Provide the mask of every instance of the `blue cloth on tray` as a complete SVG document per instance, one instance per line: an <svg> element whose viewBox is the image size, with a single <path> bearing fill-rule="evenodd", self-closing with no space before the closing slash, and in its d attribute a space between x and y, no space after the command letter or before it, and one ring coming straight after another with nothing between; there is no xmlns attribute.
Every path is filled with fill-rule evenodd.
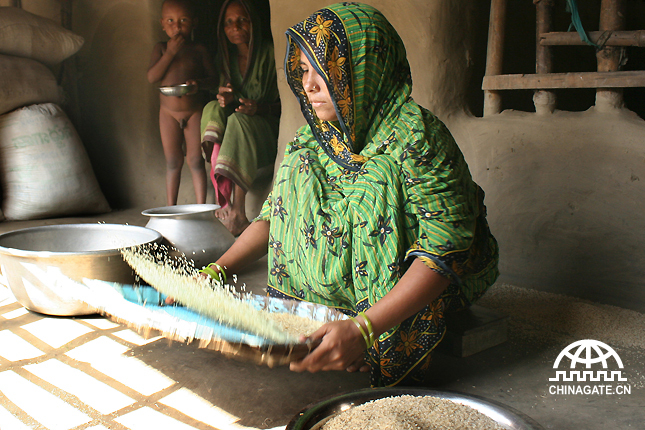
<svg viewBox="0 0 645 430"><path fill-rule="evenodd" d="M208 339L215 338L234 343L244 343L253 346L267 346L276 343L267 339L233 327L223 324L180 305L163 305L167 296L161 293L150 286L136 286L124 284L117 284L113 283L112 285L126 300L139 305L147 309L164 312L179 319L192 323L196 325L194 337L198 339ZM262 309L261 303L255 299L249 302L257 309Z"/></svg>

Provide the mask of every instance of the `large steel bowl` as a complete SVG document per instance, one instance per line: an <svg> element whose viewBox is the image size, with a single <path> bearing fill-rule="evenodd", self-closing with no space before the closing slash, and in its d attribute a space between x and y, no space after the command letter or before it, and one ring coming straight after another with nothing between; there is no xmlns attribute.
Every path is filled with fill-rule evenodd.
<svg viewBox="0 0 645 430"><path fill-rule="evenodd" d="M113 224L67 224L27 228L0 234L0 269L3 279L19 303L29 310L50 315L68 316L92 314L96 311L84 303L66 295L57 281L64 277L81 282L83 278L94 279L131 284L135 281L133 271L121 256L119 249L126 247L161 241L163 237L157 231L144 227Z"/></svg>
<svg viewBox="0 0 645 430"><path fill-rule="evenodd" d="M448 400L471 407L486 415L504 428L510 430L543 430L542 426L529 417L514 409L502 404L481 397L454 392L423 389L401 388L381 388L377 389L365 389L327 398L306 407L297 414L286 426L286 430L319 430L323 424L336 415L354 407L374 400L401 395L430 396Z"/></svg>
<svg viewBox="0 0 645 430"><path fill-rule="evenodd" d="M236 239L213 213L221 206L213 204L187 204L162 207L149 209L142 211L142 215L150 217L146 227L153 229L162 234L167 243L185 255L187 259L192 260L196 268L200 269L210 263L214 262L228 250Z"/></svg>

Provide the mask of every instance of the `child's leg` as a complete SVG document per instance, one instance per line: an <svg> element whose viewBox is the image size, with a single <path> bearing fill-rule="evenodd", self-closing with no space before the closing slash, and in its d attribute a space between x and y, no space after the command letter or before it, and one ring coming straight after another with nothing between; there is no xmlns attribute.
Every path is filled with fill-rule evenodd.
<svg viewBox="0 0 645 430"><path fill-rule="evenodd" d="M202 153L200 126L201 116L201 108L188 118L184 131L184 135L186 143L186 159L191 172L196 198L198 204L202 204L206 202L207 188L207 179L204 159Z"/></svg>
<svg viewBox="0 0 645 430"><path fill-rule="evenodd" d="M159 114L160 131L164 154L166 161L166 185L167 205L175 205L177 201L184 157L182 150L182 143L184 138L184 134L179 125L178 121L166 110L162 107Z"/></svg>

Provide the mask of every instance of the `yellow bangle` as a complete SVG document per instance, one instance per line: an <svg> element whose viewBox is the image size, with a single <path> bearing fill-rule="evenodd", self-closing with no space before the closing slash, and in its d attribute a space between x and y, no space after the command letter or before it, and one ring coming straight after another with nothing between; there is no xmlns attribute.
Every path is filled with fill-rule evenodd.
<svg viewBox="0 0 645 430"><path fill-rule="evenodd" d="M356 325L360 332L366 344L367 349L371 348L370 347L369 338L365 331L361 325L354 317L350 317L350 320Z"/></svg>
<svg viewBox="0 0 645 430"><path fill-rule="evenodd" d="M374 344L376 340L374 332L372 323L371 321L364 312L360 312L359 314L364 320L366 324L368 330L369 336L368 340L369 344L368 345L368 349Z"/></svg>

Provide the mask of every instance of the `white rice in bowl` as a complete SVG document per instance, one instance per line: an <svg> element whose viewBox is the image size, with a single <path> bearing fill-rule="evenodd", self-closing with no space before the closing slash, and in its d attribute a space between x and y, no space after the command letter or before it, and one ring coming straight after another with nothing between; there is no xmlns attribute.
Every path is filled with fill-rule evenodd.
<svg viewBox="0 0 645 430"><path fill-rule="evenodd" d="M503 430L505 429L489 417L470 407L448 400L430 396L424 396L402 395L403 396L388 397L368 402L345 411L333 417L316 429L321 430L461 430Z"/></svg>

